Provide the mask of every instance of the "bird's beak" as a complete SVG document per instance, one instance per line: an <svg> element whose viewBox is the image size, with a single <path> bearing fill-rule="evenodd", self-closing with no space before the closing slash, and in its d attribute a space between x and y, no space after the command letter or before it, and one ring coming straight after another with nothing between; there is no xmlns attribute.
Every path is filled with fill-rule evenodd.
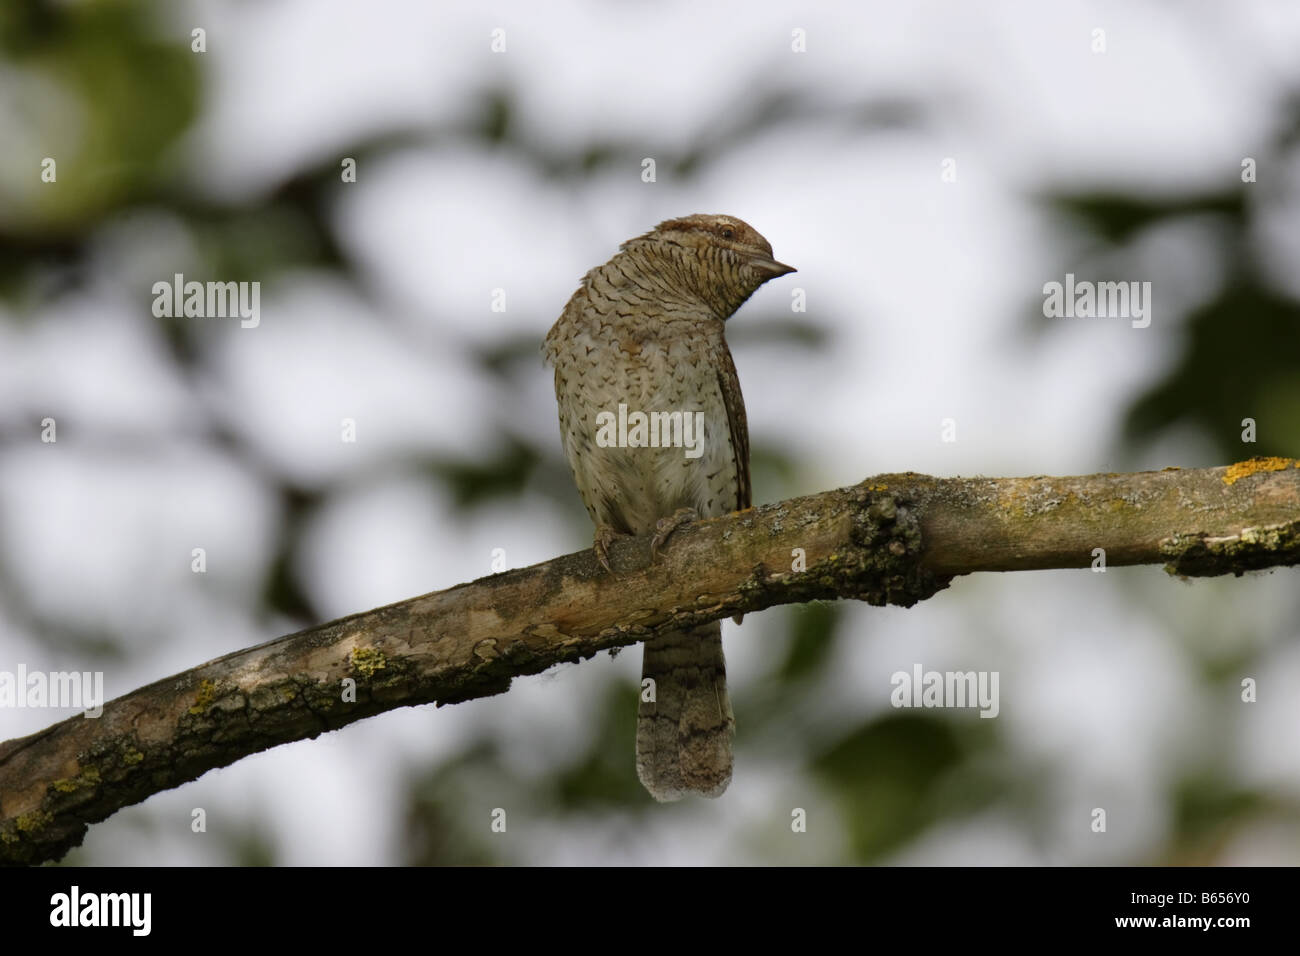
<svg viewBox="0 0 1300 956"><path fill-rule="evenodd" d="M764 274L770 279L798 271L795 267L787 265L770 258L762 256L755 256L750 259L750 265L756 270Z"/></svg>

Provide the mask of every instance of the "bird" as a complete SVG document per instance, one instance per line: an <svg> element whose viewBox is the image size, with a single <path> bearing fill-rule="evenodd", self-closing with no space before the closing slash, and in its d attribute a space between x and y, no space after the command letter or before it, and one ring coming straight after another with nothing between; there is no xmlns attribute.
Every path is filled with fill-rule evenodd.
<svg viewBox="0 0 1300 956"><path fill-rule="evenodd" d="M752 504L748 426L738 375L724 335L726 321L767 281L797 270L774 259L771 244L748 223L729 215L695 214L663 221L650 231L624 242L609 261L588 271L545 338L542 352L553 369L562 444L580 496L595 526L593 549L605 572L612 573L608 549L619 536L650 534L652 560L676 528L689 521L747 510ZM720 621L655 635L644 642L635 752L638 778L652 797L663 803L689 794L719 797L731 782L735 723L728 693Z"/></svg>

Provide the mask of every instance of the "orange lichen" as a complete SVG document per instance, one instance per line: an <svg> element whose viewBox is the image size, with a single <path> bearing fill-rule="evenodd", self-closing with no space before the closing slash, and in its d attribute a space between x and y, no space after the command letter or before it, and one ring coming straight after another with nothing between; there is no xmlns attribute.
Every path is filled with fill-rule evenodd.
<svg viewBox="0 0 1300 956"><path fill-rule="evenodd" d="M1222 478L1224 484L1231 485L1240 479L1259 472L1280 471L1290 467L1300 467L1300 462L1290 458L1276 457L1256 457L1228 466Z"/></svg>

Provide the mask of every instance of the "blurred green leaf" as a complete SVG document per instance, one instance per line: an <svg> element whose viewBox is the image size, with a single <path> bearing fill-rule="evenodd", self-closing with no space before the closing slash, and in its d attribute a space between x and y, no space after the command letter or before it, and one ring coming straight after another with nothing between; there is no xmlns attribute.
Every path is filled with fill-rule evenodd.
<svg viewBox="0 0 1300 956"><path fill-rule="evenodd" d="M1131 443L1147 442L1165 429L1184 424L1196 425L1212 439L1226 462L1258 455L1296 456L1300 448L1300 304L1260 286L1239 281L1223 289L1214 300L1195 310L1187 319L1187 347L1167 377L1142 395L1130 409L1124 424L1124 438ZM1256 444L1242 443L1243 419L1256 419Z"/></svg>
<svg viewBox="0 0 1300 956"><path fill-rule="evenodd" d="M941 784L970 758L974 747L988 746L992 731L978 724L969 736L958 733L950 719L902 712L870 721L833 743L813 759L811 769L835 798L850 837L852 856L863 861L874 860L905 845L929 826L946 816L976 809L995 795L979 788L959 792L954 802L952 789L941 790Z"/></svg>
<svg viewBox="0 0 1300 956"><path fill-rule="evenodd" d="M785 656L778 669L778 679L784 682L794 682L820 674L829 659L835 635L842 619L841 605L837 602L819 601L790 608L791 638Z"/></svg>

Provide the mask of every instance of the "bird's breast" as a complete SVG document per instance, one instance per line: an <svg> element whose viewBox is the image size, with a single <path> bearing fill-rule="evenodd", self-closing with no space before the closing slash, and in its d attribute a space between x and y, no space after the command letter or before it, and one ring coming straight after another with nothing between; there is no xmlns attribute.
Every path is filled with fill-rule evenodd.
<svg viewBox="0 0 1300 956"><path fill-rule="evenodd" d="M708 331L686 323L630 326L626 323L598 322L575 332L556 358L556 387L567 454L585 503L597 521L639 533L651 530L656 520L686 506L706 516L726 513L734 507L738 483L726 409L710 358Z"/></svg>

